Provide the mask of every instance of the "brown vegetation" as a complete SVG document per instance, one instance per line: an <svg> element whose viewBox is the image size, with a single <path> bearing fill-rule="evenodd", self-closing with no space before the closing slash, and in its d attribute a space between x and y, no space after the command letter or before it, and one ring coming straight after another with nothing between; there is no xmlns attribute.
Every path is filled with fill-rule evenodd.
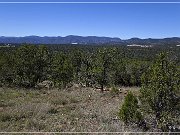
<svg viewBox="0 0 180 135"><path fill-rule="evenodd" d="M27 90L20 89L0 88L0 100L1 98L0 107L0 131L49 131L56 131L65 132L69 131L76 132L80 131L83 132L111 132L134 131L138 131L139 129L132 125L128 126L124 126L123 122L118 119L117 114L120 106L124 97L124 92L112 97L111 91L106 91L103 93L96 89L90 88L84 88L78 85L74 85L71 87L63 90L53 89L49 91L45 90L35 90L31 89ZM130 90L136 93L140 88L131 88ZM123 87L125 88L121 88L122 91L126 91L130 88Z"/></svg>

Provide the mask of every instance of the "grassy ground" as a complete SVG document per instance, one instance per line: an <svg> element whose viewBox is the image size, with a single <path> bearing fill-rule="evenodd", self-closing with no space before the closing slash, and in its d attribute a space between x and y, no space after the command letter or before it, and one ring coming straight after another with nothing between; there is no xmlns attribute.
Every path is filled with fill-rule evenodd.
<svg viewBox="0 0 180 135"><path fill-rule="evenodd" d="M110 132L139 131L141 130L132 125L130 126L124 126L117 116L119 109L127 90L130 90L137 94L139 89L134 87L128 88L121 88L122 92L114 95L110 91L106 91L103 93L96 89L79 87L77 84L72 87L67 89L61 90L56 89L50 90L30 90L4 88L0 88L0 131L29 131L52 131L65 132L69 131L72 132Z"/></svg>

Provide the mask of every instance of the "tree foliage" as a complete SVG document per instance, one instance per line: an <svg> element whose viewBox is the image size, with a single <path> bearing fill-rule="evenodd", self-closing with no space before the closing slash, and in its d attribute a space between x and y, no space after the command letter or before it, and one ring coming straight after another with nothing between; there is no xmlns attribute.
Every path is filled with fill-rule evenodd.
<svg viewBox="0 0 180 135"><path fill-rule="evenodd" d="M180 76L178 69L174 61L171 60L167 53L161 53L158 57L157 59L147 72L143 75L142 80L142 85L141 92L142 96L141 99L147 109L150 109L150 113L151 112L156 115L157 124L163 131L167 131L168 129L168 125L176 124L175 123L176 119L177 120L176 116L178 116L177 113L179 113L180 97L180 80L179 76Z"/></svg>
<svg viewBox="0 0 180 135"><path fill-rule="evenodd" d="M108 85L109 82L110 84L110 78L114 60L114 54L115 50L113 49L101 48L103 49L98 50L98 51L95 61L93 71L94 71L94 75L96 79L96 80L101 87L101 88L102 93L104 89L104 85Z"/></svg>
<svg viewBox="0 0 180 135"><path fill-rule="evenodd" d="M102 91L107 87L116 86L141 86L141 76L148 68L151 64L154 56L167 48L161 47L163 48L140 48L120 46L111 46L105 45L101 46L95 45L49 45L45 46L41 45L19 45L19 46L7 48L0 48L0 79L1 85L14 85L24 87L33 87L39 82L46 80L52 80L56 83L65 85L71 82L80 83L89 87L100 87ZM172 49L172 50L176 56L180 59L180 55L178 49Z"/></svg>
<svg viewBox="0 0 180 135"><path fill-rule="evenodd" d="M128 92L127 96L126 96L123 104L121 108L120 107L119 116L121 120L123 120L126 124L129 123L136 123L140 124L143 120L143 117L140 111L139 112L138 99L137 100L136 96L133 95L132 92Z"/></svg>
<svg viewBox="0 0 180 135"><path fill-rule="evenodd" d="M61 87L65 87L66 85L67 84L73 80L73 66L70 60L66 55L61 53L58 53L54 55L52 63L52 71L51 75L52 79L55 83L57 85Z"/></svg>
<svg viewBox="0 0 180 135"><path fill-rule="evenodd" d="M19 85L21 85L27 87L33 87L39 81L41 81L47 78L47 74L49 61L49 54L47 48L43 46L38 46L40 47L34 46L30 46L26 45L24 46L20 46L22 47L18 48L15 54L15 71L16 77L15 82Z"/></svg>

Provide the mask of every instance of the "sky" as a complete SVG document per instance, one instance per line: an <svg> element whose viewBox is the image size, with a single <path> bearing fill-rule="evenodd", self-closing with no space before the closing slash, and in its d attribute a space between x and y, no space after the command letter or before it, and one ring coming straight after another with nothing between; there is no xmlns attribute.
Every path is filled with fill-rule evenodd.
<svg viewBox="0 0 180 135"><path fill-rule="evenodd" d="M172 4L41 4L16 4L0 3L0 36L27 36L31 35L44 36L65 36L69 35L92 36L99 36L118 37L122 39L127 39L135 37L142 38L155 38L176 37L180 37L180 3ZM0 2L17 2L24 1L22 0L0 0ZM168 2L168 0L138 0L139 1L145 1L143 2L151 1ZM75 0L78 1L96 1L94 0ZM111 0L95 0L98 1L113 1ZM39 2L43 1L45 2L50 0L38 0ZM175 2L180 2L180 0L171 0ZM113 0L114 2L119 1L119 2L124 0ZM138 1L136 0L127 0L133 2ZM64 1L62 0L51 0L53 1ZM29 2L36 0L28 0ZM74 0L67 0L70 1L76 1Z"/></svg>

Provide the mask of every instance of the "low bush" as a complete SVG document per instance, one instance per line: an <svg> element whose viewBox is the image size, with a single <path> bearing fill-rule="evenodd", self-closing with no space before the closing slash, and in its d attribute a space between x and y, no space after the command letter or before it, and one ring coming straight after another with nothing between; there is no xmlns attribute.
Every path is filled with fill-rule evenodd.
<svg viewBox="0 0 180 135"><path fill-rule="evenodd" d="M138 99L131 93L133 92L128 92L127 97L126 95L125 100L121 108L120 109L119 114L119 118L125 122L125 124L132 123L134 123L141 127L143 127L143 129L144 129L148 128L146 126L146 124L142 115L139 109L138 103Z"/></svg>

